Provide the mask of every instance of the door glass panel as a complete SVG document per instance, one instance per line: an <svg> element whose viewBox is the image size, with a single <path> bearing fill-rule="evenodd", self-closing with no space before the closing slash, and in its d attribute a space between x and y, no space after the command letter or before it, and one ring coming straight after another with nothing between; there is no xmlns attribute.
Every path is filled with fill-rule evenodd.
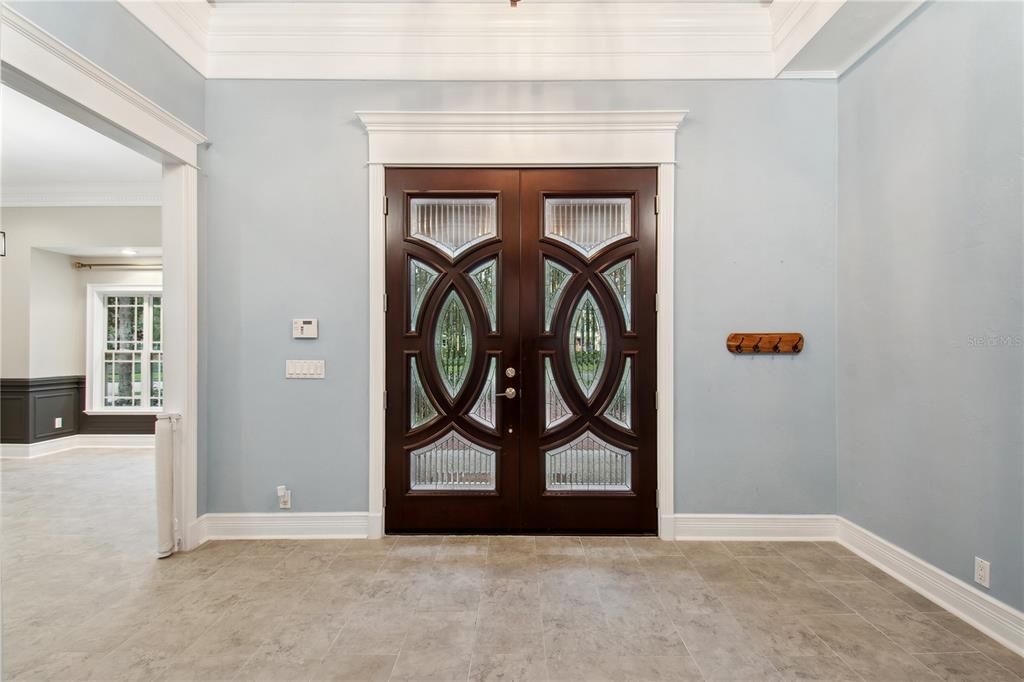
<svg viewBox="0 0 1024 682"><path fill-rule="evenodd" d="M631 236L631 221L632 217L631 198L545 198L544 203L544 236L562 242L588 259L607 245Z"/></svg>
<svg viewBox="0 0 1024 682"><path fill-rule="evenodd" d="M416 357L411 357L409 366L410 378L410 428L414 429L431 421L437 414L436 410L424 391Z"/></svg>
<svg viewBox="0 0 1024 682"><path fill-rule="evenodd" d="M410 269L409 275L410 289L410 318L409 325L410 331L416 332L420 309L428 291L440 274L428 265L415 259L409 259Z"/></svg>
<svg viewBox="0 0 1024 682"><path fill-rule="evenodd" d="M632 430L632 382L631 373L632 358L626 357L624 365L623 375L612 400L603 415L614 423L628 430Z"/></svg>
<svg viewBox="0 0 1024 682"><path fill-rule="evenodd" d="M495 472L496 452L472 443L457 432L451 431L432 443L411 453L410 460L410 481L412 490L443 490L462 491L471 490L490 491L495 490Z"/></svg>
<svg viewBox="0 0 1024 682"><path fill-rule="evenodd" d="M486 380L479 396L468 416L479 423L492 429L496 429L496 360L492 357L489 361Z"/></svg>
<svg viewBox="0 0 1024 682"><path fill-rule="evenodd" d="M410 238L432 245L453 260L477 244L497 235L497 198L413 198L410 202Z"/></svg>
<svg viewBox="0 0 1024 682"><path fill-rule="evenodd" d="M607 350L605 322L591 291L587 290L581 298L573 314L569 331L569 344L572 369L578 385L587 398L591 397L598 386L605 363Z"/></svg>
<svg viewBox="0 0 1024 682"><path fill-rule="evenodd" d="M612 266L600 274L611 287L622 312L625 323L626 331L632 331L631 307L632 299L632 259L626 259Z"/></svg>
<svg viewBox="0 0 1024 682"><path fill-rule="evenodd" d="M545 423L545 428L548 429L558 425L569 419L573 414L564 401L555 381L550 357L545 359L545 396L546 400Z"/></svg>
<svg viewBox="0 0 1024 682"><path fill-rule="evenodd" d="M572 272L552 259L544 257L544 282L545 332L551 332L553 316L562 294L572 276Z"/></svg>
<svg viewBox="0 0 1024 682"><path fill-rule="evenodd" d="M496 330L497 308L497 259L495 258L487 261L469 272L469 276L479 292L488 316L489 328L492 333Z"/></svg>
<svg viewBox="0 0 1024 682"><path fill-rule="evenodd" d="M473 338L467 308L453 288L448 294L440 310L437 324L435 340L435 351L438 368L448 394L452 399L460 392L465 382L472 357Z"/></svg>
<svg viewBox="0 0 1024 682"><path fill-rule="evenodd" d="M615 447L588 431L564 446L545 452L546 489L550 491L627 491L631 489L631 453Z"/></svg>

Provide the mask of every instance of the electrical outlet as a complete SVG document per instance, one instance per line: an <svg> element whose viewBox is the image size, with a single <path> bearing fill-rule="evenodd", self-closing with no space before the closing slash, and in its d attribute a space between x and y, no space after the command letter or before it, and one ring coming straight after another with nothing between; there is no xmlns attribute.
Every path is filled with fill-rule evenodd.
<svg viewBox="0 0 1024 682"><path fill-rule="evenodd" d="M975 557L975 565L974 578L975 582L986 588L990 588L990 562L987 561L978 557Z"/></svg>
<svg viewBox="0 0 1024 682"><path fill-rule="evenodd" d="M279 509L291 509L291 492L287 487L282 485L277 487L277 493L279 501Z"/></svg>
<svg viewBox="0 0 1024 682"><path fill-rule="evenodd" d="M61 417L56 417L54 420L54 427L55 429L59 429L63 427L63 418Z"/></svg>

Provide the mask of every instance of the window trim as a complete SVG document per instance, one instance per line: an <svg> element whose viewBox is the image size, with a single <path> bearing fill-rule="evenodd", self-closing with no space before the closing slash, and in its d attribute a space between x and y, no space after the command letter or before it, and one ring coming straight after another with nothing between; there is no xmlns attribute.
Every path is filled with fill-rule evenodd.
<svg viewBox="0 0 1024 682"><path fill-rule="evenodd" d="M104 298L111 295L163 296L163 286L154 284L104 284L87 284L86 335L86 369L85 414L115 414L156 415L164 413L164 408L140 407L122 408L105 406L103 402L103 355L101 351L105 344L106 321Z"/></svg>

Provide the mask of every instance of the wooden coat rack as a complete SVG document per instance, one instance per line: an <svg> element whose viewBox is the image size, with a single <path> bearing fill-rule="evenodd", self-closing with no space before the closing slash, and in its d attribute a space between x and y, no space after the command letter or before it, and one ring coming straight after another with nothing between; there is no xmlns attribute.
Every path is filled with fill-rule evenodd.
<svg viewBox="0 0 1024 682"><path fill-rule="evenodd" d="M731 333L727 338L726 344L729 352L736 354L799 354L804 346L804 338L801 333L753 332L749 333Z"/></svg>

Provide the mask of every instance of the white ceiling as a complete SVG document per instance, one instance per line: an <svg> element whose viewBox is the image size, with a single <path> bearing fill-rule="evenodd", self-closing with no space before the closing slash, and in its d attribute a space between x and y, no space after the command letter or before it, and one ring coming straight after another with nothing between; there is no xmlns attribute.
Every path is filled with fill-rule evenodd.
<svg viewBox="0 0 1024 682"><path fill-rule="evenodd" d="M161 166L157 163L6 86L0 89L0 118L2 122L2 140L0 144L0 203L6 206L75 205L158 205L160 201Z"/></svg>

